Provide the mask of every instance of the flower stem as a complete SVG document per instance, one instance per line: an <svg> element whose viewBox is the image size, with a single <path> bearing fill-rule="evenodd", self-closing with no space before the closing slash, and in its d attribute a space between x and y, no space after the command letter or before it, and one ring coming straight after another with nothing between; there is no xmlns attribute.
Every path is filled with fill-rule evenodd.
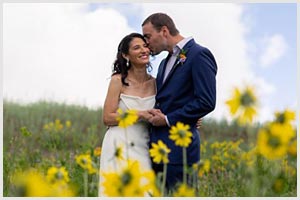
<svg viewBox="0 0 300 200"><path fill-rule="evenodd" d="M126 148L126 155L127 163L129 166L129 152L128 139L127 132L127 128L125 128L125 138L126 142L125 140Z"/></svg>
<svg viewBox="0 0 300 200"><path fill-rule="evenodd" d="M84 196L87 197L88 195L88 173L85 169L84 176Z"/></svg>
<svg viewBox="0 0 300 200"><path fill-rule="evenodd" d="M187 174L187 160L186 149L187 148L183 147L183 183L186 184L187 182L187 176L186 178Z"/></svg>
<svg viewBox="0 0 300 200"><path fill-rule="evenodd" d="M164 163L163 172L163 178L161 188L161 192L162 196L166 196L164 194L164 191L166 183L167 168L167 163Z"/></svg>

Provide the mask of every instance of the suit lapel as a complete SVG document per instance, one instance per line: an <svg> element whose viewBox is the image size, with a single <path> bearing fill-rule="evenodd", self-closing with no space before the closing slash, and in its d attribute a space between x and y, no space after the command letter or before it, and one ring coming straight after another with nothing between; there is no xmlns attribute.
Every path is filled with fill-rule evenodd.
<svg viewBox="0 0 300 200"><path fill-rule="evenodd" d="M172 68L171 69L171 70L166 78L165 82L162 84L165 84L172 75L179 63L179 59L178 56Z"/></svg>
<svg viewBox="0 0 300 200"><path fill-rule="evenodd" d="M167 63L169 58L172 55L168 55L168 56L164 61L166 62L162 63L161 64L163 65L159 67L163 67L162 72L160 75L159 80L157 80L157 93L164 87L172 76L176 69L179 65L183 65L184 63L179 62L179 58L178 56L171 70L166 78L166 79L163 83L163 79L166 66ZM189 49L195 44L195 43L194 39L191 39L183 48L186 52L186 56L188 60Z"/></svg>
<svg viewBox="0 0 300 200"><path fill-rule="evenodd" d="M159 67L159 68L157 76L157 81L156 79L157 85L157 91L159 91L163 84L163 79L166 67L168 61L171 56L171 54L168 54L168 55L162 62Z"/></svg>
<svg viewBox="0 0 300 200"><path fill-rule="evenodd" d="M167 58L161 62L165 61L163 62L165 63L160 63L162 64L158 67L160 68L162 67L161 71L160 69L158 70L162 73L158 74L160 76L157 76L157 93L159 93L163 88L172 76L174 74L175 70L178 66L178 65L185 64L179 62L179 58L177 58L174 65L173 66L166 79L164 83L163 80L163 79L167 63L171 55L169 54ZM189 49L195 44L195 40L193 39L191 39L186 45L185 44L183 48L186 52L186 56L188 60Z"/></svg>

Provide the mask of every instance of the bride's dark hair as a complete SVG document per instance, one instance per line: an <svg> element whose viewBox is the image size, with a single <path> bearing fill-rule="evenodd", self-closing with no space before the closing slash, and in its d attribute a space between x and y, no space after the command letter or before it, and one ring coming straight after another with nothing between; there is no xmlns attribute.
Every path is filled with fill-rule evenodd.
<svg viewBox="0 0 300 200"><path fill-rule="evenodd" d="M127 60L122 56L122 54L126 54L126 56L129 52L129 46L131 41L135 38L139 38L143 40L146 44L146 41L142 34L136 33L131 33L123 38L118 46L118 51L116 56L116 60L114 61L113 68L113 74L111 75L120 74L121 74L121 80L123 85L129 86L129 84L125 82L125 80L128 74L128 70L131 68L131 64L130 61L128 66L126 66L126 64ZM146 65L149 72L149 67L151 71L151 67L150 63Z"/></svg>

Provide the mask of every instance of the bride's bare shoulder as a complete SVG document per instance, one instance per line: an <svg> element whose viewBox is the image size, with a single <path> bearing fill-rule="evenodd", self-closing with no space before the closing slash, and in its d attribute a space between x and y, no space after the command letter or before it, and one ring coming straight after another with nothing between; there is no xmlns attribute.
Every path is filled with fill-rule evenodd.
<svg viewBox="0 0 300 200"><path fill-rule="evenodd" d="M111 76L111 80L118 81L122 80L121 79L121 74L115 74Z"/></svg>
<svg viewBox="0 0 300 200"><path fill-rule="evenodd" d="M121 78L121 74L115 74L111 76L111 82L121 82L122 76Z"/></svg>
<svg viewBox="0 0 300 200"><path fill-rule="evenodd" d="M115 74L111 76L110 85L119 86L117 87L122 87L121 75L119 74Z"/></svg>

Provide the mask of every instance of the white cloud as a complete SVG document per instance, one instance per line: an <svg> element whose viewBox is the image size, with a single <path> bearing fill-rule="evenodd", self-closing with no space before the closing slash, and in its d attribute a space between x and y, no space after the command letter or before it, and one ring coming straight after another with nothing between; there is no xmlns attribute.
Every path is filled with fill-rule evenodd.
<svg viewBox="0 0 300 200"><path fill-rule="evenodd" d="M283 56L287 49L287 45L285 39L282 35L278 34L274 34L273 36L267 37L264 38L262 43L263 49L260 59L261 66L265 68L270 67L271 67L271 65L277 61Z"/></svg>
<svg viewBox="0 0 300 200"><path fill-rule="evenodd" d="M115 56L117 46L122 37L133 30L128 27L126 19L115 10L107 8L87 13L85 4L4 4L4 29L3 33L4 39L4 97L29 102L43 99L83 104L93 107L102 105L105 98L112 66Z"/></svg>
<svg viewBox="0 0 300 200"><path fill-rule="evenodd" d="M111 67L114 60L117 46L120 40L127 34L134 31L130 28L126 19L118 10L107 8L99 8L93 12L87 12L86 4L27 4L5 4L3 20L4 50L4 97L30 102L42 99L84 104L90 107L102 106L105 98L111 72ZM236 4L173 3L165 4L141 4L141 14L143 19L153 12L166 12L172 17L183 36L193 36L198 43L209 48L214 55L218 64L217 85L217 105L215 111L208 116L218 118L229 115L228 110L224 103L227 98L231 95L231 91L234 86L240 86L249 83L258 85L260 93L263 99L275 89L265 81L254 74L247 51L249 47L245 37L247 31L247 25L242 21L243 7ZM158 55L153 63L153 75L157 70L157 66L164 55Z"/></svg>

